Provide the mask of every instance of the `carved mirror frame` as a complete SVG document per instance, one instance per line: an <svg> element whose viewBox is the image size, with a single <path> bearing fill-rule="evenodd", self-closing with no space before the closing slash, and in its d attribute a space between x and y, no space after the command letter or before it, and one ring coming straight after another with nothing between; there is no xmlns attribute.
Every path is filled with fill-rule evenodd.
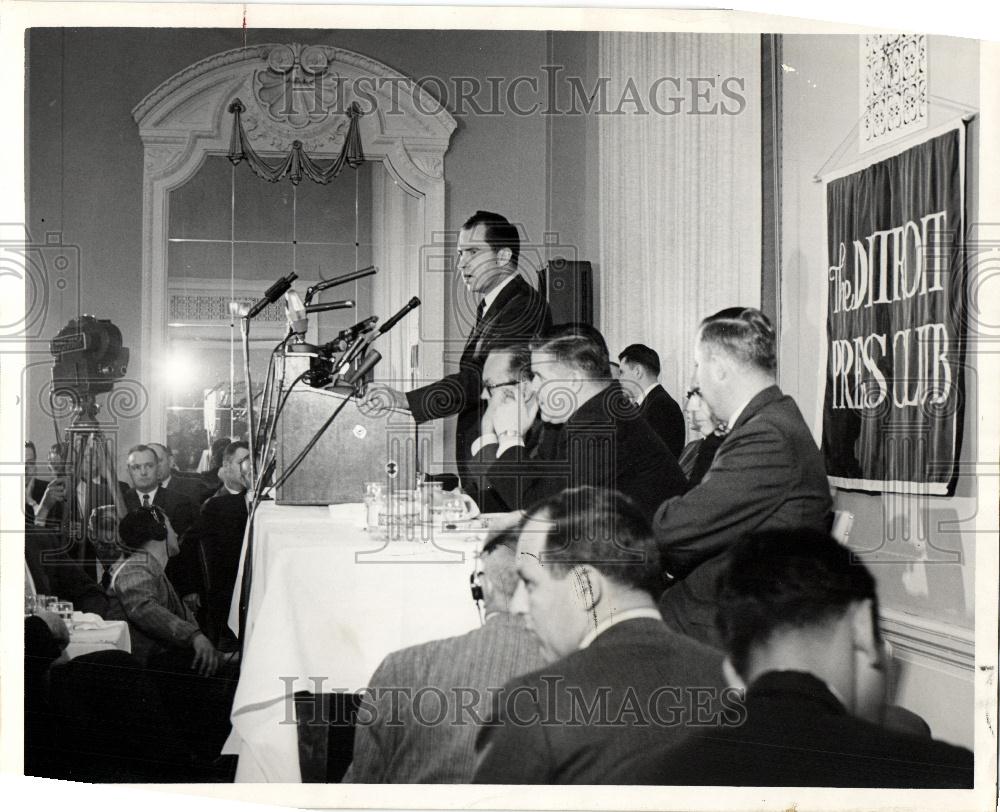
<svg viewBox="0 0 1000 812"><path fill-rule="evenodd" d="M253 149L264 159L287 155L294 140L300 140L309 157L332 160L339 154L348 126L347 110L354 100L361 106L360 132L366 160L380 161L387 172L373 190L373 259L380 269L373 286L373 312L384 319L416 293L423 305L384 339L379 348L384 357L378 377L394 379L402 389L413 376L430 380L443 374L443 353L417 353L419 366L411 369L411 348L418 343L443 346L449 261L445 245L445 189L444 156L456 124L454 118L412 80L368 56L331 46L274 43L225 51L184 68L147 95L132 111L144 148L143 199L141 381L149 396L149 405L141 419L142 438L165 438L167 391L153 380L151 358L163 357L168 347L168 285L167 270L169 194L192 178L209 155L228 155L233 121L228 106L238 97L247 108L242 118ZM434 454L441 454L441 428L436 429ZM291 270L276 269L275 278Z"/></svg>

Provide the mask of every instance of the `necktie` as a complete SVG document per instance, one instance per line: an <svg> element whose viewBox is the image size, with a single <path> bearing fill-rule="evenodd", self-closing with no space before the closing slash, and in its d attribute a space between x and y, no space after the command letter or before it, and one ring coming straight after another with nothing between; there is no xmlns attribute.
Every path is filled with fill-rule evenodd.
<svg viewBox="0 0 1000 812"><path fill-rule="evenodd" d="M476 327L481 322L485 311L485 300L481 300L477 307L476 316Z"/></svg>
<svg viewBox="0 0 1000 812"><path fill-rule="evenodd" d="M101 577L101 586L103 590L108 591L111 586L111 574L109 570L105 569Z"/></svg>
<svg viewBox="0 0 1000 812"><path fill-rule="evenodd" d="M150 499L149 494L143 494L143 505L141 505L145 508L149 508L150 506Z"/></svg>

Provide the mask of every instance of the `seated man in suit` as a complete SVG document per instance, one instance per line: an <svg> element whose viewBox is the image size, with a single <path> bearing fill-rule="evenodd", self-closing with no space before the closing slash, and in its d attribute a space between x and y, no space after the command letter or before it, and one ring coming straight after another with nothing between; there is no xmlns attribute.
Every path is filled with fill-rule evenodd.
<svg viewBox="0 0 1000 812"><path fill-rule="evenodd" d="M721 654L671 630L663 623L654 601L661 588L661 568L649 524L633 501L614 491L587 487L565 491L533 507L518 537L517 566L520 582L514 601L514 611L524 611L554 663L510 681L497 697L491 717L478 736L475 783L586 784L604 783L608 771L654 745L679 742L690 726L713 721L724 691Z"/></svg>
<svg viewBox="0 0 1000 812"><path fill-rule="evenodd" d="M614 488L635 500L648 519L665 499L684 493L687 483L674 456L647 424L619 386L608 378L608 356L603 342L583 331L542 338L531 343L532 386L506 386L495 404L491 403L493 434L497 437L496 460L489 470L489 480L510 510L523 509L568 487L590 486ZM536 456L524 445L537 415L547 424L563 424L553 443L540 442Z"/></svg>
<svg viewBox="0 0 1000 812"><path fill-rule="evenodd" d="M190 559L190 566L200 566L198 544L203 552L208 580L205 590L202 619L207 632L216 644L230 646L235 643L226 625L239 565L248 514L246 491L241 476L241 465L249 456L248 444L239 440L227 446L219 472L222 483L218 493L203 503L197 519L183 539L178 560L184 558Z"/></svg>
<svg viewBox="0 0 1000 812"><path fill-rule="evenodd" d="M421 644L389 654L378 667L361 702L355 734L354 758L344 783L470 783L474 769L474 743L479 724L488 712L493 695L511 678L538 668L544 663L538 638L525 627L523 616L510 614L509 605L518 582L515 564L516 526L490 534L477 560L472 596L481 603L485 617L482 627L460 636ZM442 695L448 711L440 724L432 725L426 722L440 716Z"/></svg>
<svg viewBox="0 0 1000 812"><path fill-rule="evenodd" d="M953 788L973 787L973 754L965 749L889 729L880 723L885 700L886 651L880 633L875 582L867 568L824 532L805 530L767 530L740 543L732 550L719 593L718 624L728 655L724 668L730 683L747 691L741 724L704 729L676 748L659 748L620 768L615 777L622 783L693 785Z"/></svg>
<svg viewBox="0 0 1000 812"><path fill-rule="evenodd" d="M811 527L825 530L832 503L823 458L795 402L775 385L775 334L767 318L757 309L730 308L703 320L699 329L695 351L696 366L693 387L718 419L726 422L729 431L700 483L682 496L665 502L656 513L653 526L667 573L678 579L662 596L660 604L666 623L711 645L719 645L714 623L716 582L733 544L751 532L780 527Z"/></svg>
<svg viewBox="0 0 1000 812"><path fill-rule="evenodd" d="M675 457L679 457L683 449L686 434L684 417L680 407L659 382L660 360L657 352L644 344L631 344L618 355L621 362L620 380L631 383L637 393L636 403L642 416L670 450Z"/></svg>
<svg viewBox="0 0 1000 812"><path fill-rule="evenodd" d="M33 525L35 512L42 501L49 481L40 478L40 467L37 461L37 452L34 443L28 439L24 445L25 483L25 508L26 526Z"/></svg>
<svg viewBox="0 0 1000 812"><path fill-rule="evenodd" d="M193 749L207 758L216 758L228 732L228 717L235 685L233 669L225 655L217 649L202 631L189 607L179 599L165 572L168 560L178 554L179 544L169 519L159 507L140 508L124 517L119 524L119 540L127 555L115 566L111 586L123 605L132 636L133 653L157 683L162 701Z"/></svg>
<svg viewBox="0 0 1000 812"><path fill-rule="evenodd" d="M697 390L693 389L687 392L685 410L694 439L684 447L679 458L679 463L692 488L701 482L709 468L727 432L725 424L712 413Z"/></svg>

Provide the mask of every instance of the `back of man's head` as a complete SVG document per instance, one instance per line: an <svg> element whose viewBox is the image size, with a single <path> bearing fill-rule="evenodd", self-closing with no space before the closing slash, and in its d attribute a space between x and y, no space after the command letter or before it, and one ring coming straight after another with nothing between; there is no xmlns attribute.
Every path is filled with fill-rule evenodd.
<svg viewBox="0 0 1000 812"><path fill-rule="evenodd" d="M774 330L768 318L759 309L734 307L725 309L701 321L698 337L700 342L729 357L741 365L772 375L776 368L776 342Z"/></svg>
<svg viewBox="0 0 1000 812"><path fill-rule="evenodd" d="M663 588L662 569L658 548L650 525L636 504L622 493L612 489L583 486L565 490L532 506L527 515L544 520L548 529L542 562L561 578L577 565L589 565L623 589L644 592L658 600Z"/></svg>
<svg viewBox="0 0 1000 812"><path fill-rule="evenodd" d="M580 371L586 377L593 380L610 380L610 364L606 342L601 334L595 328L583 325L562 325L544 336L531 342L531 351L536 352L545 352L555 361Z"/></svg>
<svg viewBox="0 0 1000 812"><path fill-rule="evenodd" d="M503 248L509 249L511 253L510 265L514 268L518 267L520 247L520 236L516 227L501 215L493 212L478 210L462 226L462 230L471 230L480 225L484 227L483 239L493 251L498 251Z"/></svg>
<svg viewBox="0 0 1000 812"><path fill-rule="evenodd" d="M654 349L642 344L632 344L627 347L620 353L618 357L620 361L635 365L641 366L648 376L655 377L659 376L661 371L660 358Z"/></svg>
<svg viewBox="0 0 1000 812"><path fill-rule="evenodd" d="M118 529L119 542L126 551L133 552L142 550L149 541L167 541L167 531L165 522L158 512L159 508L152 508L139 508L129 513L119 522Z"/></svg>
<svg viewBox="0 0 1000 812"><path fill-rule="evenodd" d="M852 552L825 533L810 529L790 529L764 532L746 538L731 549L729 565L720 579L716 622L730 660L738 673L746 678L750 656L786 633L814 632L821 638L831 622L843 616L851 606L866 600L871 601L875 635L878 635L877 600L874 578L864 565L854 559Z"/></svg>
<svg viewBox="0 0 1000 812"><path fill-rule="evenodd" d="M249 446L247 442L243 441L237 441L231 442L224 449L222 460L224 464L228 464L232 462L233 458L240 449L245 449L249 450Z"/></svg>

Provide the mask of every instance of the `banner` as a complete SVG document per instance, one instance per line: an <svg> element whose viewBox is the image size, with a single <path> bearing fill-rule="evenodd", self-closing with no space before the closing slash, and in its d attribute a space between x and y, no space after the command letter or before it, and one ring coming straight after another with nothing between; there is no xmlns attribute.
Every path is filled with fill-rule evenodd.
<svg viewBox="0 0 1000 812"><path fill-rule="evenodd" d="M827 358L822 447L831 483L842 488L946 495L953 489L963 409L961 364L965 302L963 263L964 177L964 124L948 132L854 173L826 182L828 255Z"/></svg>

